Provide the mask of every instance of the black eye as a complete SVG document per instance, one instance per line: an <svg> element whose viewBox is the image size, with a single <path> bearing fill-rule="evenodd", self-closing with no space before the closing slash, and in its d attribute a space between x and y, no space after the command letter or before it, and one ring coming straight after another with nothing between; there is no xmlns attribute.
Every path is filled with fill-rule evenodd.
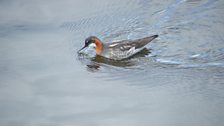
<svg viewBox="0 0 224 126"><path fill-rule="evenodd" d="M86 40L85 43L87 45L91 42L88 40Z"/></svg>
<svg viewBox="0 0 224 126"><path fill-rule="evenodd" d="M90 37L88 37L85 41L85 46L88 46L90 44L95 42L95 41L91 35Z"/></svg>
<svg viewBox="0 0 224 126"><path fill-rule="evenodd" d="M94 42L92 41L94 40L89 39L88 38L85 42L86 45L88 45Z"/></svg>

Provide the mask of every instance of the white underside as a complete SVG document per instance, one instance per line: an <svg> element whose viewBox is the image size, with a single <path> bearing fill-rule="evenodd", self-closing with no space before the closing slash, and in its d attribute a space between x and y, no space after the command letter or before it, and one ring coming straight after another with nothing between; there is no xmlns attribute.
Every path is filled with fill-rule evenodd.
<svg viewBox="0 0 224 126"><path fill-rule="evenodd" d="M128 58L142 50L142 48L140 49L135 49L135 47L130 48L128 51L119 51L121 50L117 51L111 51L109 55L107 55L107 59L108 58L119 60L123 59Z"/></svg>
<svg viewBox="0 0 224 126"><path fill-rule="evenodd" d="M123 59L128 58L142 50L144 48L136 49L134 48L136 47L134 47L130 48L130 49L126 51L116 50L107 50L110 52L106 52L101 55L105 57L108 58L118 60L119 60ZM93 56L95 55L95 51L96 45L95 43L91 43L85 50L85 52L89 55ZM109 46L111 47L115 46L118 44L113 44L111 45Z"/></svg>

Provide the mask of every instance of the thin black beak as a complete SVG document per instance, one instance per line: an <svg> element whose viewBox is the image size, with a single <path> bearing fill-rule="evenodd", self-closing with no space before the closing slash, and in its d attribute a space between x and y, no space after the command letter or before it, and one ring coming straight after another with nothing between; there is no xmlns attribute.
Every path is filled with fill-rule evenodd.
<svg viewBox="0 0 224 126"><path fill-rule="evenodd" d="M82 47L77 53L81 53L79 52L88 46L86 46Z"/></svg>

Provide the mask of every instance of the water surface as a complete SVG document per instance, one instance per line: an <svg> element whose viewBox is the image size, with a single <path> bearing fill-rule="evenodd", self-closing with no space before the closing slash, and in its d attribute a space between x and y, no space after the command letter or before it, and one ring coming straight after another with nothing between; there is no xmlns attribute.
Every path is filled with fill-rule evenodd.
<svg viewBox="0 0 224 126"><path fill-rule="evenodd" d="M0 4L0 109L0 126L7 126L21 125L26 126L60 126L85 126L89 125L94 126L146 126L150 125L161 126L224 126L224 91L224 20L222 16L224 12L224 2L220 0L170 0L166 1L146 0L111 0L106 1L100 0L91 1L83 0L65 0L60 2L52 1L29 1L25 0L13 1L2 0ZM101 57L80 56L75 52L83 46L85 38L91 35L97 36L104 41L110 41L126 39L136 39L154 34L159 34L158 38L148 45L146 50L131 58L123 61L106 60Z"/></svg>

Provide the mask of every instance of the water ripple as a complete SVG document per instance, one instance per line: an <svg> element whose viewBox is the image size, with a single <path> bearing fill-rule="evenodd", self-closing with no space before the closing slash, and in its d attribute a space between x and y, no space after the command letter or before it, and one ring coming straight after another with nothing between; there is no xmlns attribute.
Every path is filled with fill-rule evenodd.
<svg viewBox="0 0 224 126"><path fill-rule="evenodd" d="M138 3L139 6L133 8L132 12L125 9L120 9L122 12L111 12L99 14L71 22L64 23L63 26L69 28L71 32L78 32L83 31L86 35L93 34L99 36L104 41L108 41L124 39L132 39L142 37L153 33L157 33L161 36L147 47L151 49L149 54L142 56L132 58L121 62L100 60L92 59L88 62L82 64L86 65L88 70L94 72L102 74L96 74L96 78L103 78L109 81L118 80L122 80L130 82L130 84L137 84L141 83L150 87L159 86L152 83L157 81L161 86L165 86L166 84L174 82L181 78L187 83L195 83L194 80L196 75L194 72L202 74L199 70L212 69L223 69L224 63L224 55L223 47L219 46L223 44L223 37L218 34L214 34L215 25L224 25L223 21L219 19L213 11L219 11L221 8L214 8L219 1L194 1L178 0L170 3L170 4L164 8L162 4L158 4L158 9L153 10L148 7L155 3L146 1L142 1ZM217 21L220 22L214 25L212 21ZM203 83L203 80L198 80L198 83ZM128 3L133 6L132 2ZM203 79L206 75L202 75ZM134 9L135 13L132 13Z"/></svg>

